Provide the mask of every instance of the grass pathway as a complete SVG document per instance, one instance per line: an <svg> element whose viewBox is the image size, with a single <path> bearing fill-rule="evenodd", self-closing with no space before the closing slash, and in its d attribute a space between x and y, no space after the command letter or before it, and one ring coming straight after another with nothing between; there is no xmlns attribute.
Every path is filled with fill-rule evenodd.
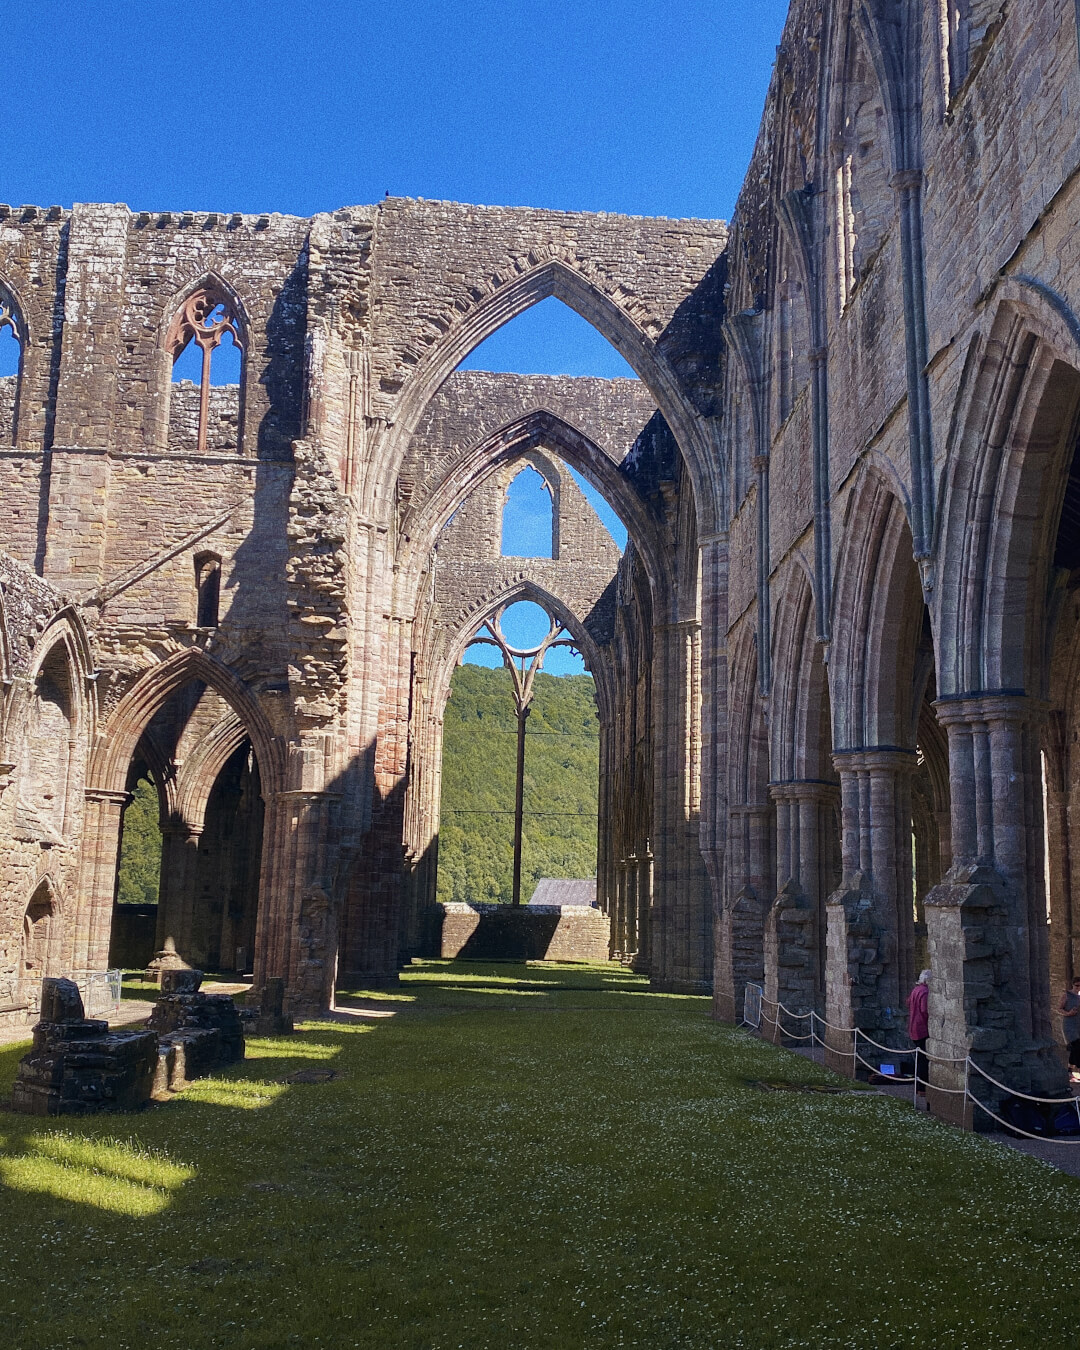
<svg viewBox="0 0 1080 1350"><path fill-rule="evenodd" d="M659 995L618 967L513 967L429 962L412 966L395 995L366 995L356 1006L391 1015L309 1024L293 1039L250 1041L247 1062L141 1115L56 1124L0 1113L0 1344L13 1350L346 1347L368 1350L574 1350L578 1347L718 1348L1051 1346L1071 1339L1080 1310L1077 1254L1080 1181L978 1137L966 1136L875 1094L764 1093L747 1079L837 1082L815 1066L708 1020L706 1000ZM7 1094L21 1047L0 1050L0 1096ZM327 1083L286 1083L299 1069L332 1069Z"/></svg>

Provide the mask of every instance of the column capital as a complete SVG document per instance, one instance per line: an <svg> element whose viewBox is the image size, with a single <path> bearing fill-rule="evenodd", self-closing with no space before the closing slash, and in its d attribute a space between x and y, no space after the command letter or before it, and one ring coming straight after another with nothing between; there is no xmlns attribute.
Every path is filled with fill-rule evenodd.
<svg viewBox="0 0 1080 1350"><path fill-rule="evenodd" d="M199 839L203 832L203 825L198 825L182 820L171 820L161 827L162 836L169 836L184 839Z"/></svg>
<svg viewBox="0 0 1080 1350"><path fill-rule="evenodd" d="M959 724L1012 722L1021 723L1036 723L1044 721L1050 708L1047 702L1015 691L1001 691L941 697L933 703L939 722L946 727Z"/></svg>
<svg viewBox="0 0 1080 1350"><path fill-rule="evenodd" d="M840 775L863 772L873 772L898 774L915 772L918 763L916 750L892 746L879 746L835 751L832 756L834 765Z"/></svg>
<svg viewBox="0 0 1080 1350"><path fill-rule="evenodd" d="M840 789L839 783L823 780L788 780L769 783L769 794L773 801L789 803L804 801L832 804L839 799Z"/></svg>
<svg viewBox="0 0 1080 1350"><path fill-rule="evenodd" d="M921 189L924 182L924 175L922 170L917 168L907 168L893 174L890 181L895 190L899 192L913 192Z"/></svg>
<svg viewBox="0 0 1080 1350"><path fill-rule="evenodd" d="M728 807L729 816L740 818L762 818L770 815L772 808L768 803L759 803L755 804L735 804Z"/></svg>

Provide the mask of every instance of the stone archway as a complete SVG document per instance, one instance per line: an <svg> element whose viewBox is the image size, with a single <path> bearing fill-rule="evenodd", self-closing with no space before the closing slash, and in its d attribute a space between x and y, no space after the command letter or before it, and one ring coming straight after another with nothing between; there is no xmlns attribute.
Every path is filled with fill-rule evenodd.
<svg viewBox="0 0 1080 1350"><path fill-rule="evenodd" d="M204 809L216 778L231 749L235 751L238 728L250 739L260 766L263 794L272 802L283 790L282 748L259 704L247 687L229 670L198 649L188 649L144 673L118 705L99 741L90 764L80 897L84 943L75 960L93 970L106 965L122 814L126 802L129 766L148 727L167 705L181 696L189 699L200 690L211 690L231 712L231 716L213 718L208 739L194 759L191 803ZM272 868L280 863L273 851L273 823L264 833L260 863L263 893L270 894L266 882ZM198 826L185 830L181 853L194 856L198 847ZM268 960L269 924L267 920L260 931L262 961ZM288 959L280 951L275 959Z"/></svg>

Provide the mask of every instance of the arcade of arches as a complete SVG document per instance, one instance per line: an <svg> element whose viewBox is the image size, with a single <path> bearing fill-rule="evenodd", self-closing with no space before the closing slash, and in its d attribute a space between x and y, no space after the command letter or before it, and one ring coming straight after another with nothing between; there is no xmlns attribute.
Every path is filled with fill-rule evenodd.
<svg viewBox="0 0 1080 1350"><path fill-rule="evenodd" d="M1053 991L1080 966L1080 443L1080 77L1073 3L980 4L980 24L919 23L920 0L793 0L751 168L731 224L388 200L310 218L134 212L111 204L0 212L0 326L19 343L18 372L0 380L0 495L6 528L0 566L0 1016L27 1017L41 973L100 969L108 961L122 814L140 774L156 786L164 841L157 932L194 960L284 976L294 1012L327 1008L337 981L386 982L434 940L442 715L454 663L488 617L518 598L539 600L572 635L595 679L601 734L597 887L615 952L668 991L713 991L717 1016L738 1018L746 983L763 981L768 996L902 1044L905 992L923 962L932 967L930 1051L946 1058L971 1051L1019 1088L1060 1086ZM636 370L636 381L490 374L457 367L496 328L552 295L592 323ZM540 474L553 506L550 557L504 556L500 525L507 490L526 466ZM240 383L173 381L173 360L193 343L209 356L227 338ZM569 468L607 497L630 536L621 554L589 508ZM1001 126L1024 155L997 157Z"/></svg>

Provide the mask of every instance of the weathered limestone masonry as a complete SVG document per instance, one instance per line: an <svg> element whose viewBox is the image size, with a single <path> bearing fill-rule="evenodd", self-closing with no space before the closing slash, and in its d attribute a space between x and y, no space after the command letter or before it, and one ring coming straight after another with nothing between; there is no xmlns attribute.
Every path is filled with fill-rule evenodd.
<svg viewBox="0 0 1080 1350"><path fill-rule="evenodd" d="M815 1009L830 1021L834 1062L849 1065L851 1026L903 1048L905 995L922 965L932 967L930 1051L944 1060L967 1055L1016 1088L1057 1089L1063 1080L1053 990L1078 970L1080 745L1080 49L1074 0L794 0L734 225L392 200L316 217L136 214L121 206L0 210L0 322L13 323L23 349L20 377L0 386L0 486L7 525L2 656L0 1002L22 1017L40 974L101 967L107 959L121 811L140 774L157 784L166 839L157 945L285 982L289 1013L327 1007L336 981L394 980L400 960L433 948L442 716L454 662L478 628L512 598L536 598L574 635L595 674L601 730L598 896L610 922L610 949L668 990L713 990L717 1015L737 1019L749 981L797 1013ZM636 383L454 373L462 358L501 324L553 294L597 326L641 376ZM557 547L549 560L503 558L498 525L507 484L531 464L553 494ZM239 388L171 385L172 359L192 340L208 354L226 338L244 348ZM581 471L623 516L631 543L618 559L566 469ZM955 1088L961 1069L936 1065L934 1085Z"/></svg>
<svg viewBox="0 0 1080 1350"><path fill-rule="evenodd" d="M147 776L158 790L164 841L155 948L222 969L252 967L260 987L284 981L285 1016L329 1007L337 980L392 981L402 959L432 948L442 712L454 663L473 633L503 605L524 595L542 602L580 645L596 677L603 732L599 891L621 956L634 957L664 987L706 990L711 975L710 904L698 840L702 748L716 721L701 714L702 643L699 536L722 550L718 461L723 224L389 200L307 220L270 215L134 212L121 205L0 209L0 322L13 328L21 349L19 375L0 381L0 495L4 508L0 810L0 1004L10 1018L31 1020L41 976L98 970L108 964L122 816L135 783ZM641 380L576 380L452 373L463 357L505 320L553 294L593 322L629 360ZM556 546L549 561L502 557L499 520L507 484L528 464L539 470L553 496ZM627 523L633 543L622 560L566 469L570 464L606 494ZM240 385L212 383L221 343L242 348ZM192 343L211 380L173 383L173 361Z"/></svg>
<svg viewBox="0 0 1080 1350"><path fill-rule="evenodd" d="M1069 824L1080 787L1076 750L1080 468L1075 454L1080 396L1080 78L1075 5L1069 0L794 0L785 29L755 155L733 220L725 324L724 427L729 540L727 846L715 989L718 1015L738 1016L746 982L763 977L767 996L902 1047L907 1044L903 1001L921 965L931 966L929 1052L946 1058L966 1055L1018 1089L1059 1089L1063 1074L1051 1016L1061 983L1077 971L1078 875ZM931 1079L955 1088L962 1068L936 1065ZM835 1031L835 1063L850 1062L850 1035ZM1049 844L1050 900L1044 894L1044 827ZM933 1108L948 1113L950 1098L931 1092Z"/></svg>

